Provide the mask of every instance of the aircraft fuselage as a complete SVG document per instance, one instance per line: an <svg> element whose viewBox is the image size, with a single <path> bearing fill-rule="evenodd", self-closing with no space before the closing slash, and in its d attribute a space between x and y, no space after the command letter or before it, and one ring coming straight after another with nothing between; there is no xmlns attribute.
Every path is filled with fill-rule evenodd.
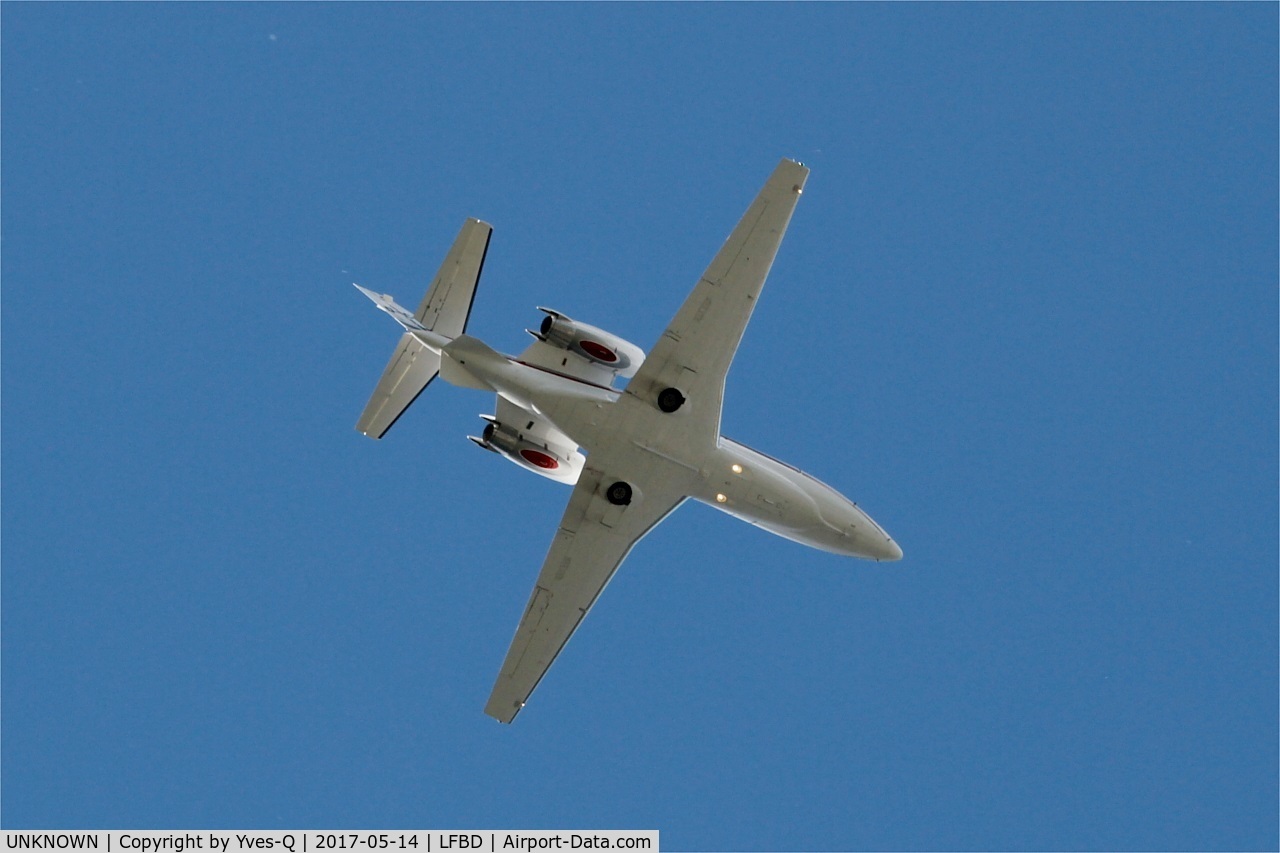
<svg viewBox="0 0 1280 853"><path fill-rule="evenodd" d="M629 394L526 364L497 352L472 336L462 335L450 341L429 332L416 332L414 336L443 355L442 377L453 384L493 390L517 406L547 420L587 452L606 436L610 442L629 444L637 454L653 453L689 472L686 493L694 499L789 540L833 553L879 560L900 560L902 550L862 509L834 489L794 467L723 436L713 444L700 445L687 441L679 429L681 413L665 413Z"/></svg>

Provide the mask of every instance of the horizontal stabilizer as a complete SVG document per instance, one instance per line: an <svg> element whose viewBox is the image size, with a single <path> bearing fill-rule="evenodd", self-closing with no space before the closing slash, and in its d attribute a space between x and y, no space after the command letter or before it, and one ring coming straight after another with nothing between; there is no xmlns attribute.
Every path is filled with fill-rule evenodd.
<svg viewBox="0 0 1280 853"><path fill-rule="evenodd" d="M490 224L474 218L466 220L417 310L411 313L388 296L357 285L359 290L382 310L390 315L406 330L357 424L357 430L375 439L381 438L442 369L439 348L465 331L492 232Z"/></svg>
<svg viewBox="0 0 1280 853"><path fill-rule="evenodd" d="M402 337L355 428L371 438L380 439L439 372L441 359L439 354L429 349L407 332Z"/></svg>
<svg viewBox="0 0 1280 853"><path fill-rule="evenodd" d="M452 338L465 332L476 290L492 233L492 225L470 217L465 222L417 310L415 316L425 327L439 334Z"/></svg>

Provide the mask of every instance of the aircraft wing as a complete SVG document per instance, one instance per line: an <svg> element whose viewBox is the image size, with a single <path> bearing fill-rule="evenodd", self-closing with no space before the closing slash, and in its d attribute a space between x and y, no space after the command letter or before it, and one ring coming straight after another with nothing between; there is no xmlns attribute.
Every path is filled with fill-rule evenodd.
<svg viewBox="0 0 1280 853"><path fill-rule="evenodd" d="M651 404L662 389L674 386L687 400L678 413L694 420L684 434L718 436L724 381L729 367L760 294L810 170L795 161L785 159L780 162L627 387L626 392Z"/></svg>
<svg viewBox="0 0 1280 853"><path fill-rule="evenodd" d="M684 501L693 472L648 453L623 451L602 467L597 453L591 455L576 485L485 708L485 713L504 723L511 723L634 545ZM621 479L622 470L634 491L630 505L614 506L604 495L609 486Z"/></svg>

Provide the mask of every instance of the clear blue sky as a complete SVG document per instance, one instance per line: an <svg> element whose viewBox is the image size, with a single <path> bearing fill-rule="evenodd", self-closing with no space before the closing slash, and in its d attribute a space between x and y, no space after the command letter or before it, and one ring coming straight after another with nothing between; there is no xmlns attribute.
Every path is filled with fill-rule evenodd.
<svg viewBox="0 0 1280 853"><path fill-rule="evenodd" d="M1277 849L1277 6L1273 4L863 5L3 4L3 824L8 827L658 827L666 849ZM468 444L493 400L476 392L435 385L380 443L352 430L398 333L349 283L355 280L414 305L466 215L496 226L470 330L506 352L521 348L545 304L650 347L781 155L810 164L810 183L729 379L724 432L806 468L861 503L906 549L904 562L881 566L810 551L691 504L638 547L512 728L480 712L569 492Z"/></svg>

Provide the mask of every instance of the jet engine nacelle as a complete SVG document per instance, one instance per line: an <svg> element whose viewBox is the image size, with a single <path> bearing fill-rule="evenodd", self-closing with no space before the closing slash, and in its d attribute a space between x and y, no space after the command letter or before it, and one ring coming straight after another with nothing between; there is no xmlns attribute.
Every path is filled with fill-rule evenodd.
<svg viewBox="0 0 1280 853"><path fill-rule="evenodd" d="M635 374L644 361L645 355L643 350L627 341L595 327L576 321L561 313L551 309L539 307L547 316L543 319L538 332L530 332L548 344L570 351L592 362L616 370L621 377L628 378Z"/></svg>
<svg viewBox="0 0 1280 853"><path fill-rule="evenodd" d="M578 450L557 449L533 442L521 436L496 420L489 420L481 437L467 436L477 445L494 452L525 469L551 479L569 484L576 484L586 457Z"/></svg>

